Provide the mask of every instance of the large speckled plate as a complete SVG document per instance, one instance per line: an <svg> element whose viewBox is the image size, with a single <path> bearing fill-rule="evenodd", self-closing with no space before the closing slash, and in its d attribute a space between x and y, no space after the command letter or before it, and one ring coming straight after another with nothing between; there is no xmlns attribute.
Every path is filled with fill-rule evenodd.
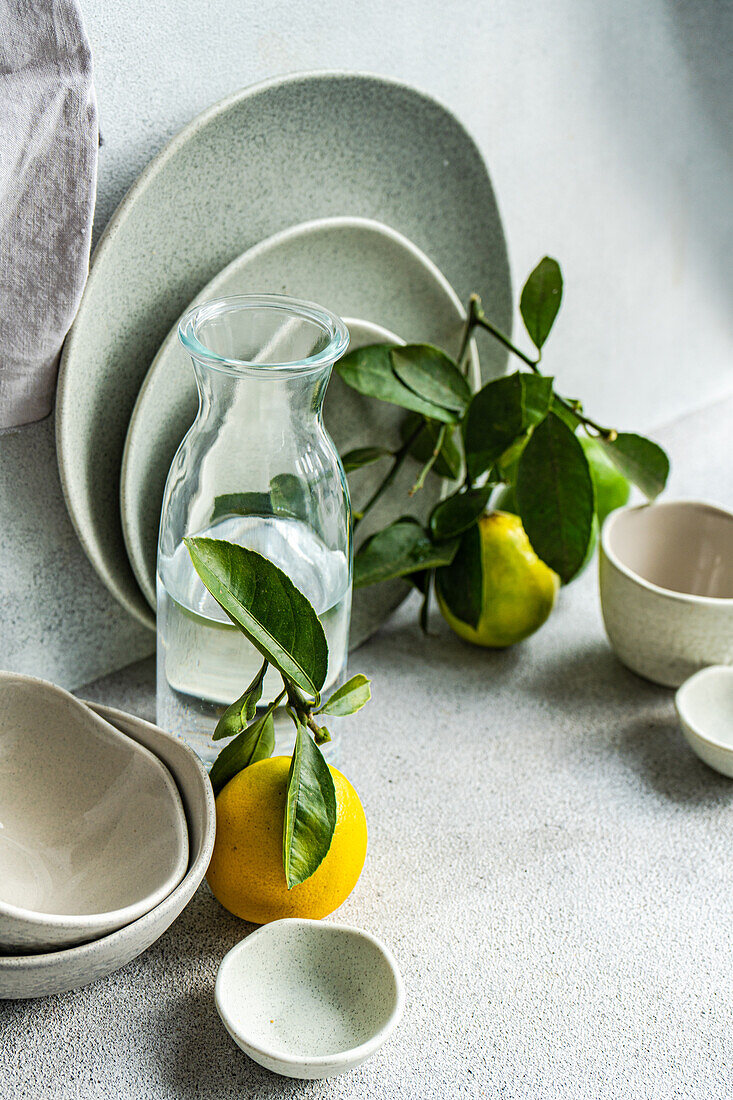
<svg viewBox="0 0 733 1100"><path fill-rule="evenodd" d="M72 521L91 562L108 588L137 619L153 627L154 616L135 578L125 548L120 519L119 484L124 438L140 385L163 339L186 305L215 274L245 250L282 229L310 219L345 214L379 219L415 242L439 268L464 302L472 290L481 294L498 324L508 330L511 322L511 287L502 226L486 167L472 139L447 109L411 87L373 76L333 73L311 73L276 79L234 95L206 111L185 128L148 166L113 216L97 248L82 303L62 356L57 399L57 444L61 480ZM499 347L487 344L480 356L489 375L501 372L505 359Z"/></svg>
<svg viewBox="0 0 733 1100"><path fill-rule="evenodd" d="M334 218L305 223L276 235L243 254L206 286L195 302L222 296L268 290L300 297L309 292L315 300L348 320L352 348L380 341L425 340L457 353L465 319L461 302L436 267L404 237L375 221L353 218ZM176 325L166 338L143 383L130 422L123 458L120 491L123 533L135 575L152 608L155 604L156 551L160 511L167 474L175 451L192 422L199 403L191 362L178 341ZM404 412L396 407L367 398L348 388L335 373L329 382L324 414L326 426L341 453L371 443L398 445ZM354 593L350 640L352 647L361 643L391 613L408 591L404 581ZM358 541L406 511L408 490L418 470L408 463L375 509L359 528ZM349 479L356 507L367 499L386 471L383 464L355 472ZM439 497L441 481L432 477L409 507L425 517ZM471 363L474 385L480 379L476 355Z"/></svg>

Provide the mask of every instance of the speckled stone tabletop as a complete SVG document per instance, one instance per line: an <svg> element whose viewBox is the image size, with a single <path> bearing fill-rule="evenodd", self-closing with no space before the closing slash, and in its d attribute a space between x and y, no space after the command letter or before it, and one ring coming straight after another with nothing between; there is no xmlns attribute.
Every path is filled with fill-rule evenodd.
<svg viewBox="0 0 733 1100"><path fill-rule="evenodd" d="M351 662L373 678L374 700L346 730L341 763L362 796L370 824L370 846L363 878L336 918L372 931L391 945L403 970L408 998L404 1020L393 1038L371 1061L349 1074L323 1082L293 1082L271 1075L246 1058L228 1037L213 1008L213 978L222 955L251 929L222 910L205 885L165 936L133 964L89 988L45 1000L0 1003L0 1096L2 1100L99 1098L105 1100L302 1097L367 1098L689 1098L728 1100L733 1093L733 783L709 770L689 752L675 719L672 692L644 682L616 663L603 634L593 569L565 591L549 623L525 645L500 653L468 648L436 623L438 637L421 636L411 601ZM671 493L733 505L733 399L657 432L674 459ZM154 666L146 661L84 689L83 695L154 717Z"/></svg>

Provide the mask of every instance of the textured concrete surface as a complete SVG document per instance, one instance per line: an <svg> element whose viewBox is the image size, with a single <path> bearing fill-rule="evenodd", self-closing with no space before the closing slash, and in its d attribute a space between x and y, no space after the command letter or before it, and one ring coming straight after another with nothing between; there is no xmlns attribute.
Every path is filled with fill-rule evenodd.
<svg viewBox="0 0 733 1100"><path fill-rule="evenodd" d="M532 640L507 652L489 653L465 646L436 623L438 637L422 638L411 601L350 663L374 678L374 701L344 732L342 765L362 795L371 829L365 874L336 917L383 936L400 962L409 996L404 1021L389 1044L365 1066L332 1082L295 1083L269 1075L239 1052L218 1021L213 1004L213 978L221 956L250 929L220 908L204 885L171 930L139 960L91 988L44 1001L0 1004L0 1097L4 1100L256 1098L284 1097L403 1098L686 1098L728 1100L733 1090L733 945L732 890L733 783L709 770L690 753L675 720L671 691L644 682L617 664L603 635L593 569L563 593L555 615ZM671 491L733 505L733 443L727 429L733 410L731 401L660 432L676 464ZM87 695L153 717L154 669L148 661L84 689Z"/></svg>

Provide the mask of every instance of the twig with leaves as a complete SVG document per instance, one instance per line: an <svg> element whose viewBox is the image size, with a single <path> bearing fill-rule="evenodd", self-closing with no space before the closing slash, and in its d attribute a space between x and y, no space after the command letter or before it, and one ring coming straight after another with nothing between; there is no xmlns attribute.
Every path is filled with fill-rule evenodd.
<svg viewBox="0 0 733 1100"><path fill-rule="evenodd" d="M282 705L295 725L296 739L290 767L283 827L283 864L288 890L306 880L315 872L329 851L336 823L336 796L332 775L319 746L331 739L328 729L317 721L322 716L346 716L359 710L370 698L370 681L362 674L355 675L322 701L321 692L328 673L328 646L322 624L310 602L282 570L258 553L230 542L208 538L186 538L187 549L200 579L236 627L242 632L263 657L262 665L241 696L224 711L213 734L214 740L230 739L211 767L210 778L216 795L241 770L272 755L275 745L274 714ZM270 664L281 674L282 690L257 713Z"/></svg>
<svg viewBox="0 0 733 1100"><path fill-rule="evenodd" d="M476 294L469 301L466 324L457 360L431 345L371 345L351 352L335 366L342 379L360 393L401 407L411 412L403 444L395 450L367 446L344 456L346 472L390 458L390 470L354 518L359 524L394 480L399 468L410 456L423 463L410 495L420 491L430 475L448 480L452 491L433 508L426 526L409 514L368 538L355 558L355 588L398 577L410 579L426 595L421 621L427 623L427 605L434 580L446 575L461 545L462 568L470 574L473 556L480 554L479 539L468 537L486 511L495 488L503 483L514 489L519 517L535 552L567 584L586 562L595 516L594 487L588 460L576 433L580 431L596 440L610 461L651 500L665 487L670 461L658 445L645 437L602 426L585 413L582 403L556 393L554 379L541 372L542 352L561 305L563 284L560 266L547 256L532 271L521 293L520 314L537 353L534 357L521 350L487 318ZM467 377L468 350L476 328L488 332L527 368L497 379L473 393ZM481 591L465 592L459 616L475 627L481 612Z"/></svg>

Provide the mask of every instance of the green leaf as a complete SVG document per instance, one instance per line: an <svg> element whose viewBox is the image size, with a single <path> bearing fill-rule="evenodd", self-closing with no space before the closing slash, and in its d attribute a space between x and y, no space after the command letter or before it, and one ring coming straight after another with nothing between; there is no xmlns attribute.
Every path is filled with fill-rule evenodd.
<svg viewBox="0 0 733 1100"><path fill-rule="evenodd" d="M449 428L432 469L433 474L453 481L459 477L462 467L462 456L461 451L455 440L454 429ZM424 421L423 428L410 449L410 454L423 465L429 460L438 442L439 433L442 426L434 421ZM401 439L405 440L414 433L418 423L422 418L415 414L410 414L401 425Z"/></svg>
<svg viewBox="0 0 733 1100"><path fill-rule="evenodd" d="M365 466L373 464L385 457L391 456L392 452L388 448L375 446L355 449L342 456L342 462L344 469L347 474Z"/></svg>
<svg viewBox="0 0 733 1100"><path fill-rule="evenodd" d="M320 708L318 713L340 716L345 716L355 713L368 702L371 697L370 682L368 678L362 674L357 674L351 678L333 693L329 698Z"/></svg>
<svg viewBox="0 0 733 1100"><path fill-rule="evenodd" d="M569 408L565 405L555 396L553 396L551 408L553 412L571 428L571 430L576 431L581 422L580 418Z"/></svg>
<svg viewBox="0 0 733 1100"><path fill-rule="evenodd" d="M419 344L393 348L391 354L394 372L403 383L420 397L438 406L463 414L471 398L470 387L453 360L438 348L427 344Z"/></svg>
<svg viewBox="0 0 733 1100"><path fill-rule="evenodd" d="M319 749L304 727L299 723L290 767L283 835L283 863L288 889L301 884L316 871L329 851L336 823L337 810L335 789L332 775Z"/></svg>
<svg viewBox="0 0 733 1100"><path fill-rule="evenodd" d="M451 538L462 533L475 523L485 510L494 487L493 483L489 482L482 487L453 494L437 504L431 513L429 525L432 536L437 540Z"/></svg>
<svg viewBox="0 0 733 1100"><path fill-rule="evenodd" d="M328 648L323 628L310 602L295 586L286 574L270 561L254 551L226 541L207 538L186 538L185 542L195 568L203 583L233 622L268 661L306 693L316 695L324 683L328 665Z"/></svg>
<svg viewBox="0 0 733 1100"><path fill-rule="evenodd" d="M219 793L228 782L243 769L260 760L270 757L274 749L275 739L273 711L276 704L273 703L264 715L259 718L222 749L211 768L210 777L215 796Z"/></svg>
<svg viewBox="0 0 733 1100"><path fill-rule="evenodd" d="M542 421L549 411L552 398L552 379L545 376L516 372L512 375L491 381L474 396L469 406L465 423L465 445L468 470L472 478L477 478L492 466L524 432Z"/></svg>
<svg viewBox="0 0 733 1100"><path fill-rule="evenodd" d="M356 588L407 575L416 571L443 565L451 561L457 547L457 540L435 545L417 521L410 518L404 518L378 532L365 542L356 556L354 563L354 587Z"/></svg>
<svg viewBox="0 0 733 1100"><path fill-rule="evenodd" d="M356 349L345 356L336 364L335 369L346 384L361 393L447 423L456 422L458 418L455 412L441 407L422 398L399 380L393 369L389 346L381 344Z"/></svg>
<svg viewBox="0 0 733 1100"><path fill-rule="evenodd" d="M665 486L669 474L670 466L668 457L662 448L650 440L642 436L629 433L619 433L614 441L610 442L598 436L596 441L602 446L604 452L624 475L641 489L649 499L653 499L661 493Z"/></svg>
<svg viewBox="0 0 733 1100"><path fill-rule="evenodd" d="M233 515L268 514L271 509L269 493L253 492L242 492L225 494L215 497L211 517L211 522Z"/></svg>
<svg viewBox="0 0 733 1100"><path fill-rule="evenodd" d="M594 490L589 466L581 444L571 429L555 413L551 413L534 431L522 454L517 471L516 498L522 524L537 555L567 584L583 565L591 536L594 514Z"/></svg>
<svg viewBox="0 0 733 1100"><path fill-rule="evenodd" d="M238 699L227 708L219 720L213 735L213 741L231 737L243 731L247 725L255 716L257 704L262 694L264 677L268 667L268 661L264 660L262 665L255 677Z"/></svg>
<svg viewBox="0 0 733 1100"><path fill-rule="evenodd" d="M559 310L562 298L563 282L560 266L555 259L544 257L530 275L522 291L520 302L520 312L526 329L539 351L547 339Z"/></svg>
<svg viewBox="0 0 733 1100"><path fill-rule="evenodd" d="M483 576L481 538L478 525L474 525L467 530L462 537L453 561L446 567L437 570L435 576L436 591L451 613L462 622L476 629L481 615L483 596Z"/></svg>
<svg viewBox="0 0 733 1100"><path fill-rule="evenodd" d="M307 520L308 512L309 491L305 483L294 474L284 473L273 476L270 482L270 496L273 509L276 513L303 520Z"/></svg>

